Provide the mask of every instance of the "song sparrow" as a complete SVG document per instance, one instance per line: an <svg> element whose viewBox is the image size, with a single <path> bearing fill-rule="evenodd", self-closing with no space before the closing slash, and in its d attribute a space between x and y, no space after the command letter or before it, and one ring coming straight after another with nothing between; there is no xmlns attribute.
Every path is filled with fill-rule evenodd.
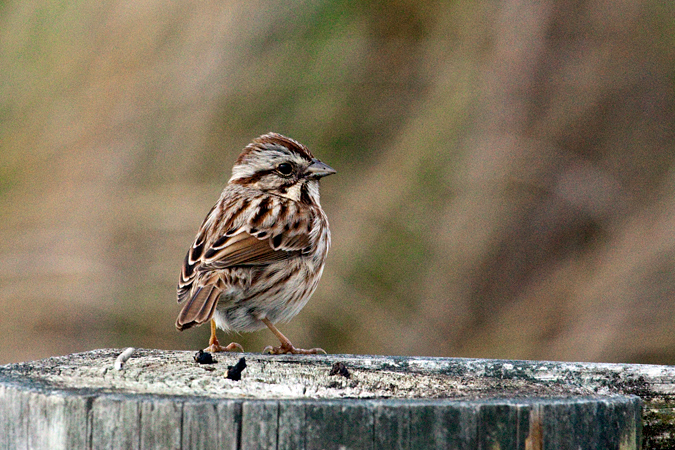
<svg viewBox="0 0 675 450"><path fill-rule="evenodd" d="M337 172L314 157L306 147L292 139L275 133L268 133L257 138L242 151L234 165L232 175L219 200L207 215L184 261L177 290L178 304L184 304L175 323L179 331L211 321L211 336L208 351L230 351L243 348L235 342L222 348L216 337L216 327L229 331L256 331L267 326L279 339L282 345L263 349L274 354L291 353L312 354L325 351L321 349L298 349L273 325L278 322L286 322L299 313L315 290L323 271L325 258L330 245L330 233L327 219L319 201L319 179Z"/></svg>

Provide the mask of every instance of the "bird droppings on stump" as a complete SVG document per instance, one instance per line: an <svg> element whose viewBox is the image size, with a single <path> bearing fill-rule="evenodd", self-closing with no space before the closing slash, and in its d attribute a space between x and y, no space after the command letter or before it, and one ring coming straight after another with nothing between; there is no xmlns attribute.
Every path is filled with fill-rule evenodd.
<svg viewBox="0 0 675 450"><path fill-rule="evenodd" d="M123 368L124 364L129 360L131 356L135 353L136 349L132 347L129 347L119 354L114 363L114 369L119 371L124 369Z"/></svg>
<svg viewBox="0 0 675 450"><path fill-rule="evenodd" d="M344 363L338 361L338 362L334 363L329 374L329 376L339 375L344 377L348 379L350 378L350 374L349 371Z"/></svg>
<svg viewBox="0 0 675 450"><path fill-rule="evenodd" d="M218 361L214 359L211 353L203 351L204 350L199 350L194 356L194 361L199 364L214 364Z"/></svg>
<svg viewBox="0 0 675 450"><path fill-rule="evenodd" d="M235 381L240 381L243 370L247 367L246 361L243 356L234 366L229 366L226 374L226 378Z"/></svg>

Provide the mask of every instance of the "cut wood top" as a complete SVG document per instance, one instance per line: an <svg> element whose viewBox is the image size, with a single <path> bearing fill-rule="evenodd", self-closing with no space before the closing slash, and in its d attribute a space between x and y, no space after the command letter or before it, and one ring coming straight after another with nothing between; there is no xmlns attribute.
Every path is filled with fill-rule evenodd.
<svg viewBox="0 0 675 450"><path fill-rule="evenodd" d="M92 390L133 394L245 399L330 399L351 398L446 399L468 400L506 398L561 397L630 394L641 396L643 400L670 399L675 392L675 367L665 366L495 360L451 358L339 355L268 355L249 353L226 353L214 355L217 364L199 364L194 361L195 352L138 349L123 365L122 370L115 370L115 361L124 349L103 349L31 362L0 366L0 382L27 385L40 390ZM228 366L234 366L243 356L248 365L237 382L226 377ZM335 363L342 363L349 375L330 374Z"/></svg>

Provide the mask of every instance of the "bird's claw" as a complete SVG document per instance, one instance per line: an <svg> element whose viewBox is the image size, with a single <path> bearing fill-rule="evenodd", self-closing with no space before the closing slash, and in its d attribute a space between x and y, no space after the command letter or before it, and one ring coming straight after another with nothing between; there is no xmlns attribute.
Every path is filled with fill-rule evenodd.
<svg viewBox="0 0 675 450"><path fill-rule="evenodd" d="M291 344L283 344L278 347L268 346L263 349L263 353L268 354L274 355L289 354L327 354L327 352L320 348L304 349L296 348Z"/></svg>
<svg viewBox="0 0 675 450"><path fill-rule="evenodd" d="M208 347L203 350L206 352L214 353L221 352L228 352L237 351L244 352L243 348L239 343L233 342L223 347L217 342L211 343Z"/></svg>

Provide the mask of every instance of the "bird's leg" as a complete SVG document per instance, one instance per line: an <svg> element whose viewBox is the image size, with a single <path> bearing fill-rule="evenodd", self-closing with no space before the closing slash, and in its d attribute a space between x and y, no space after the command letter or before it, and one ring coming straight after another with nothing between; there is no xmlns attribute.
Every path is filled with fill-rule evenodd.
<svg viewBox="0 0 675 450"><path fill-rule="evenodd" d="M204 351L212 353L219 352L229 352L237 350L244 352L243 348L240 344L233 342L228 345L224 347L220 345L216 335L216 324L214 319L211 319L210 325L211 327L211 333L209 341L209 345Z"/></svg>
<svg viewBox="0 0 675 450"><path fill-rule="evenodd" d="M260 319L277 337L282 344L278 347L266 346L262 353L268 353L277 355L280 354L318 354L320 353L327 354L322 348L304 349L299 349L294 347L290 340L283 335L267 318L262 318Z"/></svg>

